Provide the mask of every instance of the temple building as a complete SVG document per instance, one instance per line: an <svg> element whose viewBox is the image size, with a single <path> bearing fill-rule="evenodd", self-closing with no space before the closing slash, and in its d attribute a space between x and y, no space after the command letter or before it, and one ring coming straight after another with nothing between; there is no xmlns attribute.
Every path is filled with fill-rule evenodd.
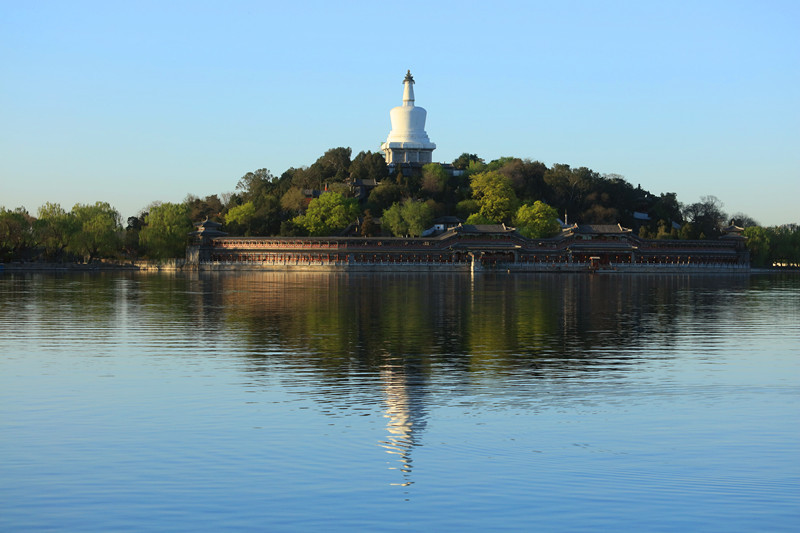
<svg viewBox="0 0 800 533"><path fill-rule="evenodd" d="M403 104L390 110L391 129L386 142L382 143L380 148L383 153L387 164L417 163L422 164L432 163L432 153L436 146L429 138L425 130L425 125L427 113L424 108L415 106L415 99L413 86L415 82L409 70L404 78Z"/></svg>
<svg viewBox="0 0 800 533"><path fill-rule="evenodd" d="M564 228L560 234L550 238L528 239L506 225L460 225L435 232L426 237L373 237L351 236L309 237L231 237L219 232L214 223L202 222L192 234L192 243L187 249L187 267L202 270L257 269L276 270L413 271L467 271L497 270L507 272L683 272L745 272L749 270L749 253L740 227L730 226L722 238L697 240L643 239L620 225L574 225Z"/></svg>

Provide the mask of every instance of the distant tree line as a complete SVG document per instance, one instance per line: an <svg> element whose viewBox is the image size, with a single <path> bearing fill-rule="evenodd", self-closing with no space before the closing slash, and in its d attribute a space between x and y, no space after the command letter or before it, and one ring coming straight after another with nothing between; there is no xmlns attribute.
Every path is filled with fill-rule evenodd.
<svg viewBox="0 0 800 533"><path fill-rule="evenodd" d="M796 224L787 224L782 226L772 227L764 227L753 225L745 228L744 234L747 238L748 247L750 251L752 265L761 267L766 266L800 266L800 226Z"/></svg>
<svg viewBox="0 0 800 533"><path fill-rule="evenodd" d="M153 203L122 224L119 213L107 203L77 204L68 211L55 203L45 203L33 217L25 208L0 209L0 261L48 261L55 262L90 261L100 258L130 259L182 257L192 225L207 218L221 222L227 234L245 236L317 236L338 234L355 223L360 235L419 236L440 216L456 216L470 224L507 224L532 239L557 235L563 222L590 224L621 224L634 229L640 237L654 239L701 239L718 237L730 220L718 198L709 195L692 204L680 204L675 193L653 194L615 174L600 174L588 168L557 164L550 167L538 161L507 156L487 163L475 154L463 153L449 165L399 166L391 173L381 153L361 152L353 158L351 148L331 148L308 167L290 168L278 177L265 168L250 171L239 179L234 192L202 198L190 195L181 203ZM755 265L799 264L800 234L796 225L766 228L742 213L732 216L738 225L744 226Z"/></svg>
<svg viewBox="0 0 800 533"><path fill-rule="evenodd" d="M159 259L182 256L187 240L187 234L192 228L188 204L154 203L141 216L129 218L127 228L123 229L119 212L106 202L97 202L93 204L77 204L68 212L58 204L49 202L39 208L36 218L32 216L23 208L8 210L0 207L0 261L8 261L89 262L101 258L112 258L116 259L145 257Z"/></svg>

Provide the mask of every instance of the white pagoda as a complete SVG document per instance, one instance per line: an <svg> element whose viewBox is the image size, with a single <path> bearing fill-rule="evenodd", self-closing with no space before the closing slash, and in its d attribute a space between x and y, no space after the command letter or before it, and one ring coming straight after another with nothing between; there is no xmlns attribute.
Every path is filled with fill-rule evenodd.
<svg viewBox="0 0 800 533"><path fill-rule="evenodd" d="M414 80L409 70L404 80L403 104L390 110L391 130L387 139L380 148L384 155L387 164L404 163L415 163L424 164L432 162L432 153L436 146L429 138L425 130L425 124L427 112L424 108L415 106L414 89L413 91Z"/></svg>

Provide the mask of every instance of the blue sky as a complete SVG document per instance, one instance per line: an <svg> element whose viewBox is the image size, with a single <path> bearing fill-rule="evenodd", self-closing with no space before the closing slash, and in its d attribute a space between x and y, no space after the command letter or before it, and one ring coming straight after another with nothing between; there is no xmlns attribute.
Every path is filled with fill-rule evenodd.
<svg viewBox="0 0 800 533"><path fill-rule="evenodd" d="M465 151L489 160L506 155L591 168L603 174L619 174L654 193L675 192L684 204L715 194L729 213L745 212L766 226L800 220L800 1L468 2L19 2L0 0L0 207L26 206L32 214L47 200L69 209L76 203L110 202L127 218L154 201L182 201L188 193L201 196L232 191L241 175L265 166L278 176L289 167L311 164L331 146L375 151L389 134L389 110L402 102L402 79L409 68L415 76L417 104L428 110L427 133L438 146L433 159L448 163Z"/></svg>

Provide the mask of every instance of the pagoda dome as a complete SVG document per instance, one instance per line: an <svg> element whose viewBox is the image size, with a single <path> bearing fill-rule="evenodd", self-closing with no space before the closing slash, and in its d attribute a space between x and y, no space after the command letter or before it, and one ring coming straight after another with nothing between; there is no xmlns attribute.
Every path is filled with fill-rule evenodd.
<svg viewBox="0 0 800 533"><path fill-rule="evenodd" d="M381 144L381 149L385 154L387 163L405 163L409 162L426 163L431 162L432 152L436 146L429 138L425 130L425 125L427 113L424 108L415 106L414 86L414 80L409 70L404 80L403 104L390 110L391 130L385 143Z"/></svg>

